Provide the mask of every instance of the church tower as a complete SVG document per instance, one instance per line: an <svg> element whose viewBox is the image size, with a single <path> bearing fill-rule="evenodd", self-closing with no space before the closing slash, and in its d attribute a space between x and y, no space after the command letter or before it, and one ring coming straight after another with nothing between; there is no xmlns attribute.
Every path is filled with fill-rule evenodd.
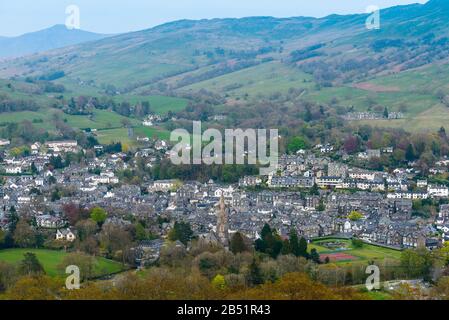
<svg viewBox="0 0 449 320"><path fill-rule="evenodd" d="M226 206L223 194L222 194L219 202L217 206L217 224L216 229L217 237L220 242L225 248L229 248L229 232L228 209Z"/></svg>

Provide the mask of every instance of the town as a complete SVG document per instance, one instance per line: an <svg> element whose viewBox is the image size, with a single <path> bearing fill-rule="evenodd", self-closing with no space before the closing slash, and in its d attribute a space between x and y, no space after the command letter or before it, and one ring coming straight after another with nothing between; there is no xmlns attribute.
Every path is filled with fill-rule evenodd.
<svg viewBox="0 0 449 320"><path fill-rule="evenodd" d="M16 150L9 148L8 141L2 140L0 175L0 227L7 231L11 224L11 211L28 218L52 242L71 243L79 236L80 226L67 215L69 205L86 211L102 207L107 213L104 223L124 227L136 221L158 221L157 227L148 226L152 237L141 241L135 250L147 250L151 254L135 256L138 266L156 260L165 239L176 222L188 223L197 237L228 246L231 235L238 232L253 240L258 239L265 224L269 224L283 238L287 238L292 229L309 241L324 237L356 238L368 243L399 249L413 248L424 246L433 250L449 240L449 190L447 185L435 183L434 175L448 173L449 159L438 159L429 171L429 176L423 177L412 161L389 172L372 171L350 165L349 156L329 145L317 145L309 150L299 150L293 154L280 156L276 170L265 176L242 176L238 183L226 184L210 181L153 180L143 175L137 184L125 174L139 167L151 168L170 155L168 142L157 139L148 139L144 145L132 154L113 150L105 153L104 146L94 146L95 153L75 161L68 161L70 155L89 154L74 141L49 141L43 144L37 142L29 146L29 150L18 155ZM352 156L358 161L368 161L385 153L393 153L393 147L380 150L367 150ZM340 153L340 161L332 160Z"/></svg>

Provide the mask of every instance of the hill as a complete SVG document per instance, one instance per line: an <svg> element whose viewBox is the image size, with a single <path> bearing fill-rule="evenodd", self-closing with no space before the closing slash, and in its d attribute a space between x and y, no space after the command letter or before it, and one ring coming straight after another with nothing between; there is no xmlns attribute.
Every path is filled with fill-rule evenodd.
<svg viewBox="0 0 449 320"><path fill-rule="evenodd" d="M0 58L9 58L33 54L67 46L74 45L107 37L107 35L98 34L81 30L69 30L63 25L55 25L53 27L35 32L29 33L15 37L0 37Z"/></svg>
<svg viewBox="0 0 449 320"><path fill-rule="evenodd" d="M368 111L374 106L380 109L387 107L391 111L402 111L409 119L417 119L430 109L442 111L441 91L447 91L449 70L446 66L449 56L449 13L447 1L431 0L427 3L392 7L381 11L381 29L369 30L364 26L368 14L334 15L322 18L300 17L285 18L263 17L250 17L238 19L184 20L169 23L149 29L115 36L18 59L7 61L0 70L0 77L21 81L30 77L46 78L56 73L64 75L53 81L76 93L103 95L108 92L121 95L138 96L157 95L191 97L199 92L216 94L227 104L237 104L241 101L260 101L261 98L285 93L292 89L303 91L302 98L309 101L349 108L359 111ZM421 74L434 74L438 76L422 86ZM435 117L431 124L432 129L444 124L443 117ZM397 122L386 122L385 125L397 126Z"/></svg>

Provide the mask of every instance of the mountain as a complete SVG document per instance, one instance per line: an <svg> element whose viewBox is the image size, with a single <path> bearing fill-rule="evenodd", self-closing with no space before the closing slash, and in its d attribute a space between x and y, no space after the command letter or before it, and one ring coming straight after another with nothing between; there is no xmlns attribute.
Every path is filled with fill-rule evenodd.
<svg viewBox="0 0 449 320"><path fill-rule="evenodd" d="M411 117L419 117L428 110L433 110L428 116L438 115L438 120L447 119L439 116L446 111L440 108L441 91L446 92L449 87L449 4L444 0L431 0L427 3L392 7L380 11L381 25L380 30L368 30L365 25L368 14L332 15L323 18L301 17L284 18L264 17L251 17L236 19L182 20L164 24L150 29L108 37L87 43L83 43L5 62L0 66L0 78L13 78L17 81L28 79L54 79L75 94L108 94L190 96L199 92L212 94L225 104L231 104L288 94L292 89L303 91L301 98L315 102L350 107L360 111L367 111L374 107L387 106L390 111L404 111Z"/></svg>
<svg viewBox="0 0 449 320"><path fill-rule="evenodd" d="M239 19L183 20L165 24L151 29L116 36L49 52L36 56L18 60L0 71L0 76L6 77L41 73L49 69L63 70L67 76L100 86L113 85L125 90L129 90L159 82L177 88L183 84L237 70L271 59L284 63L289 62L304 67L305 71L327 69L318 63L330 64L335 72L339 81L352 81L393 69L402 70L433 62L446 55L446 41L449 29L449 13L447 2L442 0L431 0L426 5L417 4L398 6L381 11L381 30L367 30L365 26L366 14L343 15L333 15L323 18L298 17L281 19L270 17L251 17ZM234 65L226 69L221 64L230 62ZM50 30L71 34L57 27ZM2 46L2 51L12 54L12 50ZM84 33L77 31L72 38L81 39L75 36ZM185 74L186 79L180 79L180 74ZM54 33L48 30L42 35ZM89 35L94 38L100 35ZM57 37L49 37L56 41Z"/></svg>
<svg viewBox="0 0 449 320"><path fill-rule="evenodd" d="M0 37L0 58L5 58L22 56L54 49L100 39L107 37L107 35L99 34L75 29L71 30L67 29L64 25L55 25L53 27L39 31L30 33L15 37Z"/></svg>

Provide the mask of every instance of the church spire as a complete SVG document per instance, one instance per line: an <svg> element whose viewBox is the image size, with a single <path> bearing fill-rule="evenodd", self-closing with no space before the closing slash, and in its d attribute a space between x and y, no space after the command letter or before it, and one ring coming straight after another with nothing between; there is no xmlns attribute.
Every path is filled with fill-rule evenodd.
<svg viewBox="0 0 449 320"><path fill-rule="evenodd" d="M228 221L228 210L226 206L225 200L223 192L222 192L219 203L218 202L217 219L217 236L220 242L224 247L228 247L229 245L229 233L228 228L229 230Z"/></svg>

